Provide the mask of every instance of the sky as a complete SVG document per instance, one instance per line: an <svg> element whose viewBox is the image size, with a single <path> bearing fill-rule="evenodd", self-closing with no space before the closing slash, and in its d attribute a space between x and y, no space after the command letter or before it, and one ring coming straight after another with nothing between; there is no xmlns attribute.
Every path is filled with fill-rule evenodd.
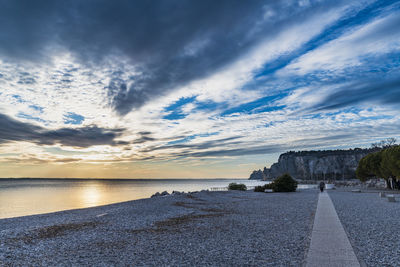
<svg viewBox="0 0 400 267"><path fill-rule="evenodd" d="M219 0L187 1L173 0L135 1L115 0L60 1L0 0L0 177L165 178L247 178L252 170L270 166L282 152L296 150L339 149L369 147L371 143L387 138L400 138L400 1L385 0L379 1L269 0L259 1Z"/></svg>

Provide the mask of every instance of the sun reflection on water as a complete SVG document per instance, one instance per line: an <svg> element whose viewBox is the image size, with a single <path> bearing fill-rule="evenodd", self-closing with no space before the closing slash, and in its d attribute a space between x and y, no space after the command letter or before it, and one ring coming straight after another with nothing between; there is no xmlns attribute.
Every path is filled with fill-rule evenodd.
<svg viewBox="0 0 400 267"><path fill-rule="evenodd" d="M87 187L83 187L81 192L80 195L81 200L84 206L94 206L101 205L101 189L100 191L101 184L94 183Z"/></svg>

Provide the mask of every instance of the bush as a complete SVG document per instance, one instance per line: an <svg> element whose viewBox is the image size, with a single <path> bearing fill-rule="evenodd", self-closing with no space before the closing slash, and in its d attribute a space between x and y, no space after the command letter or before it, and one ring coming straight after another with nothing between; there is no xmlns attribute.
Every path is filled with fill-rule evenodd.
<svg viewBox="0 0 400 267"><path fill-rule="evenodd" d="M266 189L273 189L273 183L269 183L271 184L266 184L262 186L257 186L255 187L254 192L265 192Z"/></svg>
<svg viewBox="0 0 400 267"><path fill-rule="evenodd" d="M275 193L276 192L292 192L296 191L298 183L297 181L292 178L289 174L285 174L275 179L273 183L271 183L271 186Z"/></svg>
<svg viewBox="0 0 400 267"><path fill-rule="evenodd" d="M263 185L264 186L256 186L254 190L254 192L265 192L266 189L271 189L275 192L292 192L296 191L298 183L297 181L292 178L289 174L284 174L276 179L271 183Z"/></svg>
<svg viewBox="0 0 400 267"><path fill-rule="evenodd" d="M273 182L265 185L264 184L264 189L274 189L274 183Z"/></svg>
<svg viewBox="0 0 400 267"><path fill-rule="evenodd" d="M228 187L228 190L239 190L243 191L247 190L247 189L246 185L242 184L232 183L230 183Z"/></svg>
<svg viewBox="0 0 400 267"><path fill-rule="evenodd" d="M255 186L254 192L265 192L265 186Z"/></svg>

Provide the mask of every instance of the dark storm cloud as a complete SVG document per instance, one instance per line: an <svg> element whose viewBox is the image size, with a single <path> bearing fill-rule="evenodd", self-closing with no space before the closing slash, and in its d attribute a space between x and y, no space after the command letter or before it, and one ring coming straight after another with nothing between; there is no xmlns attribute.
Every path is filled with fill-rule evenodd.
<svg viewBox="0 0 400 267"><path fill-rule="evenodd" d="M323 110L330 110L357 105L357 104L367 102L387 104L400 104L400 79L393 79L388 81L373 81L369 80L355 83L339 88L333 93L329 95L322 101L312 107L312 110L320 111Z"/></svg>
<svg viewBox="0 0 400 267"><path fill-rule="evenodd" d="M61 144L66 146L79 147L83 148L98 145L125 145L128 143L121 141L116 141L115 139L122 135L123 129L106 129L95 126L89 126L77 128L62 128L55 130L48 130L42 127L31 124L18 121L11 118L3 114L0 114L0 144L15 141L24 141L31 142L42 145L48 145Z"/></svg>
<svg viewBox="0 0 400 267"><path fill-rule="evenodd" d="M110 105L120 114L124 115L134 108L139 108L146 102L173 89L210 74L241 56L262 39L271 38L284 29L310 16L326 10L342 1L310 1L310 5L304 6L295 1L291 2L274 0L262 1L221 0L185 1L176 0L132 1L125 0L115 1L102 0L72 1L50 0L34 1L28 0L0 1L0 55L13 59L43 60L47 55L60 48L66 49L87 65L104 63L103 59L111 54L120 55L136 67L136 74L128 79L124 78L116 72L107 87Z"/></svg>

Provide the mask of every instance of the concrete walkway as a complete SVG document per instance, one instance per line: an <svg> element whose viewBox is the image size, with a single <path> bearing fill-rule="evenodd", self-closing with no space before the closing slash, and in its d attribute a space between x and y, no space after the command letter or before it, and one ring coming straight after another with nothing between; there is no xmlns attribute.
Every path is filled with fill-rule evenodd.
<svg viewBox="0 0 400 267"><path fill-rule="evenodd" d="M307 257L306 266L309 267L319 267L323 266L330 267L337 267L341 266L346 267L360 266L359 262L350 243L342 225L339 219L333 204L327 192L323 193L320 193L312 232L311 242Z"/></svg>

